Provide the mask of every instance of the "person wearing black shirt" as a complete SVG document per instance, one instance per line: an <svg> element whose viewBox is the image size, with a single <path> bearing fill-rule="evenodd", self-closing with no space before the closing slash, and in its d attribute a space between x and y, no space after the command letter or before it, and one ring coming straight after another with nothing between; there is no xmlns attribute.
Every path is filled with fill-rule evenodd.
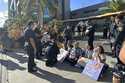
<svg viewBox="0 0 125 83"><path fill-rule="evenodd" d="M37 38L36 35L34 31L36 27L34 24L34 22L30 21L28 24L27 30L25 32L25 37L24 35L25 39L25 44L27 53L29 57L28 58L28 72L36 72L37 71L35 61L34 63L34 59L36 55L37 50L36 45L37 40L36 42Z"/></svg>
<svg viewBox="0 0 125 83"><path fill-rule="evenodd" d="M110 29L109 36L110 40L110 44L112 52L114 55L114 50L112 49L116 39L118 35L117 25L116 24L115 20L115 16L111 16L111 20Z"/></svg>
<svg viewBox="0 0 125 83"><path fill-rule="evenodd" d="M103 34L103 38L106 39L107 39L107 38L108 34L107 36L109 29L108 31L109 27L109 24L108 19L106 19L104 25Z"/></svg>
<svg viewBox="0 0 125 83"><path fill-rule="evenodd" d="M71 44L72 38L72 31L70 27L68 25L64 30L64 42L65 50L69 50L68 49L69 44Z"/></svg>
<svg viewBox="0 0 125 83"><path fill-rule="evenodd" d="M115 21L118 27L117 26L117 31L118 29L119 33L117 37L113 48L115 52L115 55L117 59L117 63L114 68L113 77L113 83L116 81L114 80L117 80L123 77L124 80L123 71L125 71L125 65L120 59L120 52L123 46L123 44L125 41L125 26L123 22L123 16L122 15L118 15L117 17L116 15Z"/></svg>
<svg viewBox="0 0 125 83"><path fill-rule="evenodd" d="M37 40L36 45L37 49L36 56L37 59L41 59L43 55L42 56L42 51L43 45L41 41L42 37L41 33L40 28L36 28L34 31L36 35L37 39L36 42Z"/></svg>
<svg viewBox="0 0 125 83"><path fill-rule="evenodd" d="M90 21L87 27L87 29L85 33L88 37L88 45L93 48L94 36L96 26L97 25L92 23L92 25Z"/></svg>
<svg viewBox="0 0 125 83"><path fill-rule="evenodd" d="M50 34L50 38L51 42L50 40L49 45L47 48L47 54L46 52L47 57L46 66L52 67L53 66L57 63L57 54L59 54L60 53L59 48L57 45L56 41L55 40L55 36L52 32L52 34Z"/></svg>

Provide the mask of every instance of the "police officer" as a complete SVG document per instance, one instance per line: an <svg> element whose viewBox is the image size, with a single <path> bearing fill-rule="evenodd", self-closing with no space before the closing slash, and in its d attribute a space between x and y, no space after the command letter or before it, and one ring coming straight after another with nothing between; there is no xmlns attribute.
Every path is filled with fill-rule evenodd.
<svg viewBox="0 0 125 83"><path fill-rule="evenodd" d="M124 57L125 52L124 54L125 40L125 28L124 19L123 15L118 15L115 17L115 21L117 26L118 34L114 44L113 50L114 50L116 58L117 58L117 62L115 66L114 65L113 79L113 83L125 83L124 81L125 77L124 75L125 75L124 73L125 69L125 57L124 59L125 55ZM124 80L123 81L123 82L120 81Z"/></svg>
<svg viewBox="0 0 125 83"><path fill-rule="evenodd" d="M95 25L93 20L92 23L90 20L86 26L87 26L87 29L85 33L88 37L88 45L92 48L93 48L94 36L95 32L96 24Z"/></svg>
<svg viewBox="0 0 125 83"><path fill-rule="evenodd" d="M36 27L36 26L33 21L30 21L28 24L28 26L25 32L25 44L27 53L29 57L28 58L28 72L36 72L37 71L35 61L34 63L34 58L36 54L37 49L36 48L36 36L34 31Z"/></svg>
<svg viewBox="0 0 125 83"><path fill-rule="evenodd" d="M72 31L70 27L71 26L67 26L64 30L64 42L65 50L68 50L69 43L70 45L72 42Z"/></svg>

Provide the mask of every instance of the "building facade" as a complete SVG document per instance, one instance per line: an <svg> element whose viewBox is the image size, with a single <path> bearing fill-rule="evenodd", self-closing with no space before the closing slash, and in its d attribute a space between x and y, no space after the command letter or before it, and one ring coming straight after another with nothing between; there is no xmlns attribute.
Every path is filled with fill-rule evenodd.
<svg viewBox="0 0 125 83"><path fill-rule="evenodd" d="M95 16L101 14L100 10L99 12L100 8L105 7L107 6L108 2L104 2L102 3L101 3L94 5L83 8L78 9L73 11L71 11L71 16L69 17L74 18L82 18L91 16Z"/></svg>
<svg viewBox="0 0 125 83"><path fill-rule="evenodd" d="M59 0L59 1L61 4L61 13L62 19L66 19L70 18L70 10L71 12L70 5L70 0Z"/></svg>
<svg viewBox="0 0 125 83"><path fill-rule="evenodd" d="M15 17L18 13L18 4L19 0L8 0L8 14L9 18Z"/></svg>

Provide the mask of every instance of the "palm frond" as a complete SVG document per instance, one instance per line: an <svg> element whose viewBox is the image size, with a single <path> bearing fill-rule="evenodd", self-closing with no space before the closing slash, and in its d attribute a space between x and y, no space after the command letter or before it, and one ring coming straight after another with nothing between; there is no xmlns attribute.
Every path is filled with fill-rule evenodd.
<svg viewBox="0 0 125 83"><path fill-rule="evenodd" d="M108 0L110 1L109 4L109 9L110 7L113 11L117 12L115 11L121 11L125 9L125 1L123 0Z"/></svg>

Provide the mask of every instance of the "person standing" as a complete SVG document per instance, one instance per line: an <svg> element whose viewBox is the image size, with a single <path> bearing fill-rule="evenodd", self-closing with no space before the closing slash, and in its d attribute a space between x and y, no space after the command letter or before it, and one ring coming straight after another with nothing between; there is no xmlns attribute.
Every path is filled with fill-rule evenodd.
<svg viewBox="0 0 125 83"><path fill-rule="evenodd" d="M79 37L81 38L82 37L86 27L84 27L84 25L83 21L80 21L77 25L77 29L79 33Z"/></svg>
<svg viewBox="0 0 125 83"><path fill-rule="evenodd" d="M115 20L115 16L112 16L111 19L111 23L110 30L109 37L111 41L110 40L110 44L112 51L113 52L114 52L113 49L112 49L118 34L117 26Z"/></svg>
<svg viewBox="0 0 125 83"><path fill-rule="evenodd" d="M64 42L65 50L69 50L68 49L69 44L71 44L72 38L72 31L70 27L68 25L64 30Z"/></svg>
<svg viewBox="0 0 125 83"><path fill-rule="evenodd" d="M117 34L116 41L115 39L114 46L112 48L115 52L115 56L118 57L120 50L122 46L123 42L125 39L125 26L123 22L123 16L121 15L119 15L115 17L115 21L117 28L117 32L118 30Z"/></svg>
<svg viewBox="0 0 125 83"><path fill-rule="evenodd" d="M105 19L104 27L103 32L103 38L106 39L107 39L109 28L109 24L108 19Z"/></svg>
<svg viewBox="0 0 125 83"><path fill-rule="evenodd" d="M26 49L28 56L28 72L36 72L37 71L35 61L34 63L34 59L36 55L37 50L36 43L37 38L35 32L34 31L36 27L36 24L35 26L33 21L30 21L28 24L28 26L25 32L25 37L24 35L25 39L25 43Z"/></svg>
<svg viewBox="0 0 125 83"><path fill-rule="evenodd" d="M36 55L36 59L39 59L39 61L42 57L43 56L42 51L43 45L41 41L42 37L42 33L40 29L41 29L41 27L39 23L37 22L39 21L35 21L34 23L34 27L35 25L36 27L34 31L37 39L36 42L36 46L37 50Z"/></svg>
<svg viewBox="0 0 125 83"><path fill-rule="evenodd" d="M88 37L88 44L92 49L93 47L94 37L95 29L96 25L95 24L91 24L91 22L88 22L87 29L85 33Z"/></svg>
<svg viewBox="0 0 125 83"><path fill-rule="evenodd" d="M115 54L115 55L117 59L117 62L114 68L113 77L113 83L121 83L121 78L125 79L124 78L123 73L125 70L125 55L124 57L125 51L124 53L125 49L124 51L125 43L124 44L125 40L125 26L123 22L123 18L124 19L122 15L119 15L115 17L115 21L117 26L117 30L119 31L118 35L114 44L114 48L113 46Z"/></svg>

